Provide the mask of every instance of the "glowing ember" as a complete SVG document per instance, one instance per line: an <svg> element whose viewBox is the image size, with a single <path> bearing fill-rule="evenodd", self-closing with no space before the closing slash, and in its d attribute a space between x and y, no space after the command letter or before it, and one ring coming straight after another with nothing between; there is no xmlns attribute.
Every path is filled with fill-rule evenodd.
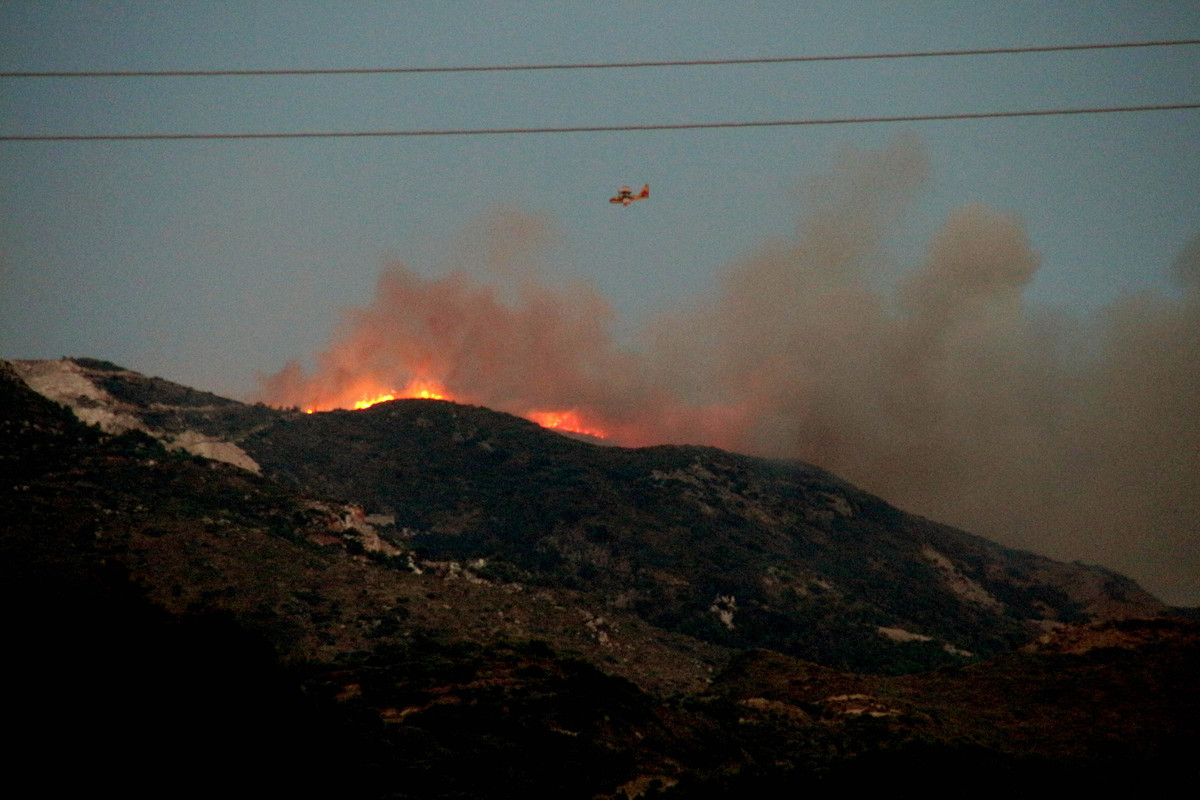
<svg viewBox="0 0 1200 800"><path fill-rule="evenodd" d="M356 400L344 399L339 402L334 402L304 409L305 413L311 414L320 411L335 408L351 408L355 410L367 409L377 404L398 399L412 399L455 400L440 383L432 380L417 378L410 381L403 390L380 390L364 393ZM587 425L579 413L573 410L566 411L534 411L524 414L526 418L546 428L566 432L576 433L601 439L609 437L606 432Z"/></svg>
<svg viewBox="0 0 1200 800"><path fill-rule="evenodd" d="M378 403L396 399L395 393L388 393L356 401L353 406L354 410L359 410L367 408Z"/></svg>
<svg viewBox="0 0 1200 800"><path fill-rule="evenodd" d="M397 399L427 399L444 400L449 399L444 388L436 382L422 379L413 379L403 391L390 390L366 397L354 402L353 409L358 410L368 408L379 403Z"/></svg>
<svg viewBox="0 0 1200 800"><path fill-rule="evenodd" d="M526 417L545 428L577 433L598 438L607 438L605 433L596 429L592 429L587 427L577 412L573 411L565 411L563 412L530 412Z"/></svg>
<svg viewBox="0 0 1200 800"><path fill-rule="evenodd" d="M399 396L405 398L411 398L445 400L450 399L447 395L445 389L437 383L432 381L418 379L414 379ZM387 399L394 399L389 396Z"/></svg>
<svg viewBox="0 0 1200 800"><path fill-rule="evenodd" d="M336 400L327 400L317 405L304 408L305 413L311 414L316 412L339 408L361 410L383 402L399 399L421 399L452 400L442 385L434 381L422 379L412 379L403 390L389 389L373 389L366 391L360 388L357 399L350 399L355 396L349 392L343 394L341 398Z"/></svg>

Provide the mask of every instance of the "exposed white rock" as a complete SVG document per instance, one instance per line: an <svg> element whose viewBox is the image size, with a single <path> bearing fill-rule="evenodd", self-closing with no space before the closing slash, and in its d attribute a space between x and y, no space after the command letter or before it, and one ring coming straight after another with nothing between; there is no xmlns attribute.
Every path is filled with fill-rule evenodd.
<svg viewBox="0 0 1200 800"><path fill-rule="evenodd" d="M857 693L826 697L821 703L832 712L847 716L868 716L877 718L901 715L901 710L889 706L878 699L866 694Z"/></svg>
<svg viewBox="0 0 1200 800"><path fill-rule="evenodd" d="M848 518L854 516L853 508L848 499L843 495L830 492L819 492L818 494L828 502L829 508L835 515Z"/></svg>
<svg viewBox="0 0 1200 800"><path fill-rule="evenodd" d="M951 560L927 544L922 550L922 556L941 572L948 588L956 594L966 600L997 611L1003 610L1004 605L989 594L979 583L961 573Z"/></svg>
<svg viewBox="0 0 1200 800"><path fill-rule="evenodd" d="M168 448L181 449L196 455L213 460L229 463L251 472L259 474L261 470L259 465L243 450L235 444L191 430L162 438ZM152 436L155 432L147 430Z"/></svg>
<svg viewBox="0 0 1200 800"><path fill-rule="evenodd" d="M736 598L732 595L717 595L710 607L709 611L716 614L723 625L729 630L733 630L735 626L733 621L737 608Z"/></svg>
<svg viewBox="0 0 1200 800"><path fill-rule="evenodd" d="M612 646L610 633L615 631L615 626L611 625L604 617L595 615L588 611L581 611L584 621L585 628L598 644L608 647Z"/></svg>
<svg viewBox="0 0 1200 800"><path fill-rule="evenodd" d="M449 581L462 580L468 583L479 585L489 584L490 582L478 576L469 568L455 561L424 561L420 563L424 571L430 571L443 580Z"/></svg>
<svg viewBox="0 0 1200 800"><path fill-rule="evenodd" d="M933 637L916 633L900 628L880 626L876 629L879 634L892 641L899 643L917 641L924 642L933 641ZM943 643L941 646L944 651L952 655L963 657L972 657L973 653L959 648L949 643Z"/></svg>
<svg viewBox="0 0 1200 800"><path fill-rule="evenodd" d="M941 649L950 654L966 658L970 658L974 656L973 652L962 649L948 643L944 643Z"/></svg>
<svg viewBox="0 0 1200 800"><path fill-rule="evenodd" d="M131 430L145 430L145 426L106 391L92 383L76 363L66 359L39 361L16 361L10 362L29 387L46 398L72 409L78 419L88 425L97 425L107 433L118 434Z"/></svg>
<svg viewBox="0 0 1200 800"><path fill-rule="evenodd" d="M891 641L900 642L923 641L932 641L932 637L912 632L901 628L885 627L877 627L878 633Z"/></svg>
<svg viewBox="0 0 1200 800"><path fill-rule="evenodd" d="M117 399L89 379L85 370L73 361L66 359L54 360L24 361L10 362L30 388L47 398L71 409L79 420L89 425L96 425L109 434L118 434L137 429L158 439L169 449L182 450L208 459L225 462L254 473L260 473L260 467L245 451L233 443L192 430L169 433L145 425L136 415L134 407Z"/></svg>
<svg viewBox="0 0 1200 800"><path fill-rule="evenodd" d="M12 365L30 387L35 391L56 402L73 406L81 398L105 405L113 405L116 401L105 391L96 386L84 376L81 368L74 361L63 360L25 361L12 361Z"/></svg>

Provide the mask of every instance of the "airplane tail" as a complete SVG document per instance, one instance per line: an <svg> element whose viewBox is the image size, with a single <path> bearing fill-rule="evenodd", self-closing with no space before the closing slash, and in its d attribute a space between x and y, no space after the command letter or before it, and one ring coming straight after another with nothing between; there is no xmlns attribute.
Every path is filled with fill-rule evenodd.
<svg viewBox="0 0 1200 800"><path fill-rule="evenodd" d="M643 186L643 187L639 196L642 198L649 198L649 185L647 184Z"/></svg>

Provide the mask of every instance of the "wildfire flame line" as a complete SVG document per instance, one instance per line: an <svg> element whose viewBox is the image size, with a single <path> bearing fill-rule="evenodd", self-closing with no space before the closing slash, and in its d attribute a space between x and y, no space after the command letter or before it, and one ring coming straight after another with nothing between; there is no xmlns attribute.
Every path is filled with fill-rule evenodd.
<svg viewBox="0 0 1200 800"><path fill-rule="evenodd" d="M396 399L394 392L356 401L352 407L356 410L362 410L379 403Z"/></svg>
<svg viewBox="0 0 1200 800"><path fill-rule="evenodd" d="M329 410L335 408L351 408L355 410L363 410L380 403L398 399L417 399L454 400L447 390L436 382L423 379L415 379L402 391L395 390L379 391L368 393L353 401L339 401L305 409L305 413L311 414L321 410ZM601 439L609 438L604 431L587 424L576 410L565 411L530 411L522 416L548 429L580 434Z"/></svg>
<svg viewBox="0 0 1200 800"><path fill-rule="evenodd" d="M536 411L529 412L525 417L545 428L576 433L598 438L607 438L607 434L600 430L588 427L577 412L573 411L556 412Z"/></svg>

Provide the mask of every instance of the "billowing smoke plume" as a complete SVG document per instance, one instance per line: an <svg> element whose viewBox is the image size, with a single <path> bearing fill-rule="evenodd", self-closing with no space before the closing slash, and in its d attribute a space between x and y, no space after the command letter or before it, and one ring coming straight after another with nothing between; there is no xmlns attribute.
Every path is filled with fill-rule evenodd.
<svg viewBox="0 0 1200 800"><path fill-rule="evenodd" d="M462 272L431 280L397 264L384 270L372 304L350 314L311 375L294 363L266 381L264 399L275 404L326 408L417 379L434 381L455 399L521 414L567 410L620 443L689 442L815 462L905 508L1011 544L1057 557L1099 563L1126 572L1169 601L1200 603L1200 236L1171 265L1179 294L1121 297L1093 319L1080 320L1035 307L1023 295L1040 264L1019 220L978 205L962 208L947 220L918 266L898 271L885 255L887 235L924 179L927 167L920 145L906 139L878 153L849 153L809 189L809 204L792 237L768 244L727 269L718 286L696 307L664 313L649 326L637 350L617 348L610 333L611 308L595 290L582 286L551 288L512 266L543 227L526 216L502 216L484 226L493 243L476 250L505 278L506 294Z"/></svg>

